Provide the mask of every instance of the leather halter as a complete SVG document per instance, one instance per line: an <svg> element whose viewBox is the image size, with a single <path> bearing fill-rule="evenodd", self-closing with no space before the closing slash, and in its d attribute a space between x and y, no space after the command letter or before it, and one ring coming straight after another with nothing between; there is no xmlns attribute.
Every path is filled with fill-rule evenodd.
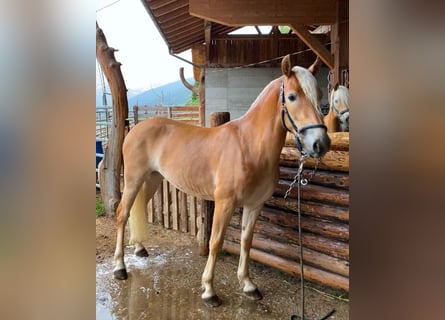
<svg viewBox="0 0 445 320"><path fill-rule="evenodd" d="M336 108L334 104L332 104L332 107L335 112L339 117L344 114L344 113L349 112L349 108L343 109L345 110L340 111Z"/></svg>
<svg viewBox="0 0 445 320"><path fill-rule="evenodd" d="M300 134L309 129L320 128L324 128L327 132L327 127L323 124L313 124L305 126L304 126L300 129L299 129L290 115L287 108L285 104L284 85L284 78L283 76L280 90L281 104L282 108L281 113L281 122L284 129L292 133L293 133L286 125L285 121L284 120L285 115L286 115L292 127L295 131L296 146L300 153L304 152L302 146L299 136L299 134Z"/></svg>

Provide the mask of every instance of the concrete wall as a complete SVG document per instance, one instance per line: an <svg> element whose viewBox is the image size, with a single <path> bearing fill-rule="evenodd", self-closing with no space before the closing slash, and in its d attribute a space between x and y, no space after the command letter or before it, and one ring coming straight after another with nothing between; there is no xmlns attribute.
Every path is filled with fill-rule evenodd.
<svg viewBox="0 0 445 320"><path fill-rule="evenodd" d="M220 68L222 69L206 69L206 126L209 126L209 115L213 112L230 112L232 120L238 118L246 112L259 94L269 82L281 76L281 68L251 68L229 69ZM329 70L322 67L317 77L320 87L323 92L322 104L327 104L327 77Z"/></svg>

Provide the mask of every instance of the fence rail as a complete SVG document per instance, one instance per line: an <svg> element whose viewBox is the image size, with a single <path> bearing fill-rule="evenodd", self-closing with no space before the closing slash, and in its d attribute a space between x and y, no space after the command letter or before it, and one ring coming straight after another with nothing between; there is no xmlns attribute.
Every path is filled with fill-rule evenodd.
<svg viewBox="0 0 445 320"><path fill-rule="evenodd" d="M134 124L135 124L148 118L155 117L165 117L169 118L186 123L195 125L199 125L199 106L173 106L165 107L143 106L134 106L133 109Z"/></svg>

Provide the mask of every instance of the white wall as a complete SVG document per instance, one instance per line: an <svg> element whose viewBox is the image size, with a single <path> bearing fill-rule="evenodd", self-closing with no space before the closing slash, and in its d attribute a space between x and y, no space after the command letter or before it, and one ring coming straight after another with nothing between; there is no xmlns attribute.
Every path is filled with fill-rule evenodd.
<svg viewBox="0 0 445 320"><path fill-rule="evenodd" d="M265 68L215 69L206 69L206 78L205 82L206 92L206 126L209 126L209 115L213 112L230 112L231 119L236 119L244 114L259 94L269 82L281 76L281 68ZM329 70L326 68L322 68L317 77L318 82L323 94L322 104L327 104L327 77Z"/></svg>

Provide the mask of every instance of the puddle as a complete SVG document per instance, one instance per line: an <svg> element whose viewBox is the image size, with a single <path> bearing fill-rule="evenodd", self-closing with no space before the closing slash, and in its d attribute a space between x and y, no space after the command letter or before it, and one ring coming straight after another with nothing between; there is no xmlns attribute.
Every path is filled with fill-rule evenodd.
<svg viewBox="0 0 445 320"><path fill-rule="evenodd" d="M129 277L127 280L121 281L114 279L113 274L114 263L111 256L96 264L96 320L118 319L139 320L145 319L156 320L188 320L197 319L212 320L287 319L299 309L295 302L300 300L297 294L300 280L251 261L251 274L265 297L260 301L251 301L244 296L240 290L236 274L238 263L238 257L229 255L219 257L216 265L215 278L215 288L223 302L219 308L208 308L201 300L201 277L207 258L199 256L197 246L183 245L169 246L148 246L149 258L135 257L132 246L125 247L125 260ZM348 304L324 298L307 289L307 318L316 318L323 315L335 305L337 312L332 319L348 319Z"/></svg>

